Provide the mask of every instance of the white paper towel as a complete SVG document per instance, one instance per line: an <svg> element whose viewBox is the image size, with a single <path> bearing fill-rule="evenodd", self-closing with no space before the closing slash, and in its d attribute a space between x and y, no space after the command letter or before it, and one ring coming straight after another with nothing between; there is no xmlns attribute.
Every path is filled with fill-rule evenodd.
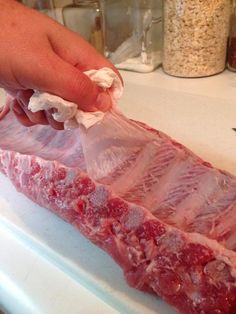
<svg viewBox="0 0 236 314"><path fill-rule="evenodd" d="M79 125L83 125L85 128L89 128L96 123L102 120L104 116L104 112L99 111L93 112L86 112L79 110L77 104L67 101L58 96L54 95L44 92L35 91L30 100L28 107L32 112L37 112L43 110L56 109L56 112L52 114L54 119L59 122L64 122L64 128L67 129L79 127ZM97 70L92 70L85 72L88 77L100 87L108 91L112 99L114 105L121 96L123 92L123 86L121 80L115 72L109 68L104 68Z"/></svg>

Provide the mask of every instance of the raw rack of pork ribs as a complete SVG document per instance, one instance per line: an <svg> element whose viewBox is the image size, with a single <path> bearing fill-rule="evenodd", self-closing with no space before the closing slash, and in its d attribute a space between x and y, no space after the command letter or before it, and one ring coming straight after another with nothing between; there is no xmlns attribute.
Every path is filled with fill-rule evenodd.
<svg viewBox="0 0 236 314"><path fill-rule="evenodd" d="M35 126L28 128L21 126L10 112L0 123L0 170L8 176L17 189L36 203L49 209L79 229L81 233L113 257L123 270L129 285L140 290L155 293L177 309L181 313L191 314L195 313L206 314L236 313L236 178L227 172L216 169L167 136L139 122L131 121L115 111L111 111L105 115L103 122L91 128L88 134L77 129L58 132L47 126Z"/></svg>

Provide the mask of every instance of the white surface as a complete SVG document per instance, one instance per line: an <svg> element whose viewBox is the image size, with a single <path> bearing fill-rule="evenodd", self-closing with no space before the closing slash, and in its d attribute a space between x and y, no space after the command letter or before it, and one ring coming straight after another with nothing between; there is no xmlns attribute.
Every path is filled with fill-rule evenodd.
<svg viewBox="0 0 236 314"><path fill-rule="evenodd" d="M98 297L85 288L77 281L68 276L65 276L61 269L55 266L37 252L28 245L25 245L20 238L12 229L8 230L3 222L3 224L0 229L0 238L1 248L8 246L8 250L1 250L0 256L1 260L0 283L0 293L2 305L11 313L24 314L28 313L37 314L42 313L46 314L57 313L97 313L101 314L106 312L114 314L118 312L104 302Z"/></svg>
<svg viewBox="0 0 236 314"><path fill-rule="evenodd" d="M198 155L212 163L215 166L229 171L236 175L236 132L232 131L232 127L236 127L236 74L232 72L226 71L222 74L206 78L190 79L175 78L164 74L160 68L158 70L149 74L138 74L131 72L125 72L125 91L120 103L121 109L130 117L143 121L156 128L166 133L188 147Z"/></svg>
<svg viewBox="0 0 236 314"><path fill-rule="evenodd" d="M17 193L7 178L0 175L0 211L0 304L14 314L38 313L43 314L117 313L143 313L172 314L176 312L159 299L154 296L142 293L128 287L119 268L106 254L83 238L75 229L48 211L34 204L21 194ZM190 148L196 153L216 166L223 168L236 174L236 132L232 131L232 127L236 127L236 75L228 72L211 78L186 80L169 77L160 70L149 74L142 74L123 72L126 87L124 96L120 103L120 107L131 117L145 122L167 133Z"/></svg>

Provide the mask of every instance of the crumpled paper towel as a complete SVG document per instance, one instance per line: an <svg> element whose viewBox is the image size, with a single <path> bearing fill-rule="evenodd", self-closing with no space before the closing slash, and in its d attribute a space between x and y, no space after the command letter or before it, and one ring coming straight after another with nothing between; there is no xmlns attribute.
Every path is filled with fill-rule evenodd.
<svg viewBox="0 0 236 314"><path fill-rule="evenodd" d="M103 119L105 113L100 111L92 112L86 112L79 110L77 104L67 101L58 96L54 95L44 92L34 91L34 93L30 99L28 109L33 112L37 112L43 110L56 109L56 112L52 114L53 117L56 121L64 123L64 128L69 129L78 127L82 125L86 128L90 127ZM84 72L86 75L100 87L108 91L113 101L114 105L121 96L123 92L123 86L121 80L115 72L109 68L103 68L98 70L92 70Z"/></svg>

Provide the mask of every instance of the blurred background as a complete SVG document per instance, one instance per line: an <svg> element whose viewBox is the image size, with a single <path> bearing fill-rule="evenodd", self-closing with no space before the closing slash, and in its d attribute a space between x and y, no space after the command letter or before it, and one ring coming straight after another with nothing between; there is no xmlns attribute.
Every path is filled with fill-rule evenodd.
<svg viewBox="0 0 236 314"><path fill-rule="evenodd" d="M164 72L170 75L180 77L202 77L209 76L223 72L226 66L232 71L236 71L236 0L201 1L177 0L58 0L22 0L21 2L30 7L36 9L53 18L70 29L81 34L87 40L101 53L120 69L141 72L150 72L162 65Z"/></svg>
<svg viewBox="0 0 236 314"><path fill-rule="evenodd" d="M30 7L38 10L53 18L70 29L81 34L87 40L101 53L111 60L119 69L123 69L132 70L140 72L149 72L155 69L161 62L162 38L162 0L68 0L22 0L21 2Z"/></svg>

